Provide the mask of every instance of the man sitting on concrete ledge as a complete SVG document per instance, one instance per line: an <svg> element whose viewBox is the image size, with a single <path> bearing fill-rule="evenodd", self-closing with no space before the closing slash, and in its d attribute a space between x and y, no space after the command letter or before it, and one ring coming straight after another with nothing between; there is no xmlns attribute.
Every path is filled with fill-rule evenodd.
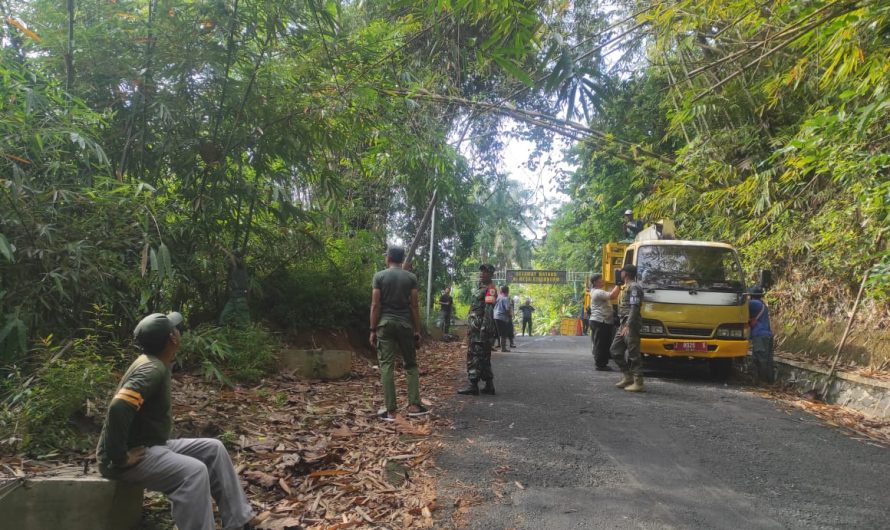
<svg viewBox="0 0 890 530"><path fill-rule="evenodd" d="M141 320L134 330L135 342L143 352L126 371L109 406L97 448L100 473L107 478L140 484L148 489L166 494L171 501L173 519L179 530L212 530L216 528L210 496L217 502L224 530L251 529L254 514L242 490L231 460L223 444L215 439L169 439L172 427L171 386L171 365L180 345L181 334L178 327L184 319L181 314L173 312L168 314L154 313Z"/></svg>

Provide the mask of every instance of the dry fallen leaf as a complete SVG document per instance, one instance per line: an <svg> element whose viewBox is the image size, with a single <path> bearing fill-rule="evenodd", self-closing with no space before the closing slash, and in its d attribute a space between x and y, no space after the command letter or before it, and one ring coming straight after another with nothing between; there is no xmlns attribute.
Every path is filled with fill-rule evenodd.
<svg viewBox="0 0 890 530"><path fill-rule="evenodd" d="M297 530L302 528L302 524L300 519L296 517L287 517L278 519L274 518L269 518L257 526L258 529L263 530Z"/></svg>
<svg viewBox="0 0 890 530"><path fill-rule="evenodd" d="M264 472L252 470L244 472L244 476L249 481L261 485L262 487L269 488L277 484L278 480L277 478Z"/></svg>
<svg viewBox="0 0 890 530"><path fill-rule="evenodd" d="M351 474L352 472L347 470L337 469L331 469L329 470L320 470L314 471L308 475L310 479L324 476L331 476Z"/></svg>

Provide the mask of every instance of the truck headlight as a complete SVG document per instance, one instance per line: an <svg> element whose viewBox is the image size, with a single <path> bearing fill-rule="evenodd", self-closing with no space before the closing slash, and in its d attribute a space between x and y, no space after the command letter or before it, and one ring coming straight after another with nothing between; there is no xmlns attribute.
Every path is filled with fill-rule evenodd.
<svg viewBox="0 0 890 530"><path fill-rule="evenodd" d="M652 320L644 320L641 326L641 334L657 335L661 335L665 334L665 329L662 323L658 321Z"/></svg>
<svg viewBox="0 0 890 530"><path fill-rule="evenodd" d="M742 339L746 338L746 332L744 324L726 324L718 327L716 333L716 338L733 339Z"/></svg>

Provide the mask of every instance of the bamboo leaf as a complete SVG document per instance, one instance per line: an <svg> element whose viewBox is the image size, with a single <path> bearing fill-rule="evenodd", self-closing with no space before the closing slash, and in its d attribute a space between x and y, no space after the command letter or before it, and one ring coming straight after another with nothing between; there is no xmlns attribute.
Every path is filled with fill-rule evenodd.
<svg viewBox="0 0 890 530"><path fill-rule="evenodd" d="M159 254L160 262L163 266L164 274L168 276L172 275L172 261L170 252L168 247L162 242L159 247Z"/></svg>
<svg viewBox="0 0 890 530"><path fill-rule="evenodd" d="M495 62L514 77L529 87L533 86L534 82L531 76L513 63L512 60L499 57L496 54L493 58Z"/></svg>
<svg viewBox="0 0 890 530"><path fill-rule="evenodd" d="M14 249L12 245L8 241L6 237L2 234L0 234L0 253L10 262L14 262Z"/></svg>
<svg viewBox="0 0 890 530"><path fill-rule="evenodd" d="M141 275L144 278L146 274L149 261L149 256L150 244L146 243L143 248L141 259L141 265L140 269Z"/></svg>

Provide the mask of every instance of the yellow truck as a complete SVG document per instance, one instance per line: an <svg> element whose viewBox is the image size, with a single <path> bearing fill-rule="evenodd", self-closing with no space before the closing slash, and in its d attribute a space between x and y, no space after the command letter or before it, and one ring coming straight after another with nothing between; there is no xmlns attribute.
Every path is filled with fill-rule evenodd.
<svg viewBox="0 0 890 530"><path fill-rule="evenodd" d="M748 348L748 308L744 277L736 251L731 245L708 241L690 241L674 239L674 227L672 221L664 220L645 229L630 243L608 243L603 250L603 276L613 282L620 281L620 269L625 264L637 265L637 278L644 290L642 307L641 352L646 356L709 360L712 376L727 377L731 371L732 359L746 357Z"/></svg>

